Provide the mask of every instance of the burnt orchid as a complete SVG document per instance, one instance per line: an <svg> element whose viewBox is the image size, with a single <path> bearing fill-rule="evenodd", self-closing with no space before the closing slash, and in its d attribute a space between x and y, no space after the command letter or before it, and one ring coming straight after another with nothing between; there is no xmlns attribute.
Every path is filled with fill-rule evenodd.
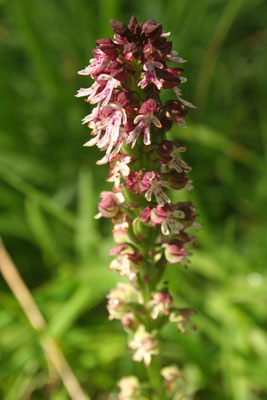
<svg viewBox="0 0 267 400"><path fill-rule="evenodd" d="M90 76L94 81L91 87L80 89L76 95L86 97L85 101L96 106L82 121L90 128L92 137L84 146L97 146L105 155L96 163L101 164L109 163L109 174L107 181L113 183L112 191L101 192L97 217L110 218L113 225L113 235L116 246L109 252L113 258L109 268L128 279L128 283L121 282L107 295L109 319L119 319L129 337L128 346L132 353L133 360L144 364L148 372L148 382L140 382L136 376L123 377L118 384L120 391L117 398L123 400L143 399L148 400L181 399L184 395L184 383L181 372L176 365L165 365L161 358L161 329L169 322L176 324L179 331L187 334L187 327L192 327L190 316L195 312L191 309L179 309L173 305L173 300L167 288L162 282L167 263L186 265L196 238L189 232L197 228L195 208L191 202L172 203L172 191L192 190L192 183L188 175L192 168L180 157L187 149L176 141L168 140L166 135L174 123L184 127L188 108L195 108L192 104L183 99L180 85L186 81L182 68L168 66L169 62L179 64L186 62L172 48L172 42L166 40L170 33L163 30L161 25L152 20L138 24L136 18L132 17L128 26L113 20L110 25L115 33L114 39L102 39L97 41L90 64L78 73ZM172 88L174 98L163 104L159 92Z"/></svg>

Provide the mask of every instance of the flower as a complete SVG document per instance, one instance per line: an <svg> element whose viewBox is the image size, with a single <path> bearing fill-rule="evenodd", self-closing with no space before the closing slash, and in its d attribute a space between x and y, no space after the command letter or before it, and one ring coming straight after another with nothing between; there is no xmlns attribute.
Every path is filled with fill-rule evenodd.
<svg viewBox="0 0 267 400"><path fill-rule="evenodd" d="M176 365L165 366L161 371L161 373L165 380L169 381L167 382L174 381L181 378L181 372Z"/></svg>
<svg viewBox="0 0 267 400"><path fill-rule="evenodd" d="M112 261L109 268L111 270L115 270L122 276L127 276L131 282L132 281L136 280L136 275L139 269L139 265L143 258L141 254L130 249L126 244L120 244L111 250L110 255L112 256L117 255L117 258Z"/></svg>
<svg viewBox="0 0 267 400"><path fill-rule="evenodd" d="M194 207L191 202L182 202L175 204L166 204L163 206L159 205L152 209L151 214L151 221L155 224L160 224L163 235L171 235L169 233L178 234L186 227L188 227L193 224L196 215L194 212Z"/></svg>
<svg viewBox="0 0 267 400"><path fill-rule="evenodd" d="M178 174L182 173L186 173L190 172L192 168L179 157L179 154L186 151L186 147L179 147L178 143L174 141L164 140L159 146L157 151L159 158L160 163L164 166L168 167L171 170L175 170Z"/></svg>
<svg viewBox="0 0 267 400"><path fill-rule="evenodd" d="M118 385L120 389L120 391L118 399L121 400L147 400L147 398L143 397L141 394L141 390L140 383L137 377L133 376L129 376L122 378L118 383Z"/></svg>
<svg viewBox="0 0 267 400"><path fill-rule="evenodd" d="M82 88L77 92L76 97L81 97L88 96L88 102L92 104L98 103L103 100L102 105L103 106L107 105L109 102L114 89L121 85L120 81L107 74L101 74L97 79L97 81L89 88Z"/></svg>
<svg viewBox="0 0 267 400"><path fill-rule="evenodd" d="M171 188L176 190L180 190L185 187L189 192L191 190L191 186L188 186L191 182L184 171L180 172L177 172L176 170L172 170L167 174L166 175Z"/></svg>
<svg viewBox="0 0 267 400"><path fill-rule="evenodd" d="M181 83L181 80L179 76L183 70L184 69L178 68L174 68L168 67L159 72L161 78L160 80L164 89L172 88Z"/></svg>
<svg viewBox="0 0 267 400"><path fill-rule="evenodd" d="M134 124L138 124L130 133L126 141L127 144L132 143L132 148L134 147L137 140L140 134L144 132L144 145L150 145L151 143L150 132L150 128L152 123L158 128L162 127L160 120L153 114L161 108L154 99L149 99L143 102L139 110L139 115L133 120Z"/></svg>
<svg viewBox="0 0 267 400"><path fill-rule="evenodd" d="M195 314L194 310L190 308L183 308L181 309L176 309L170 313L169 318L170 322L174 322L177 323L177 327L180 332L186 334L187 334L186 327L188 326L192 328L193 330L194 326L190 321L190 317Z"/></svg>
<svg viewBox="0 0 267 400"><path fill-rule="evenodd" d="M91 75L101 73L104 67L103 68L103 63L110 62L108 61L115 60L118 56L118 52L115 45L111 39L101 39L96 42L97 46L97 49L93 50L93 53L95 57L96 58L90 59L90 65L88 66L84 69L78 72L81 75Z"/></svg>
<svg viewBox="0 0 267 400"><path fill-rule="evenodd" d="M121 319L125 315L131 310L130 303L138 303L140 300L140 294L135 289L132 285L120 282L119 281L116 288L110 291L107 296L108 302L107 308L109 312L109 320L116 319Z"/></svg>
<svg viewBox="0 0 267 400"><path fill-rule="evenodd" d="M181 371L180 371L176 365L165 366L161 371L161 374L166 382L166 385L170 393L177 393L178 385L179 383L183 382L182 375ZM178 398L177 400L180 398L178 396Z"/></svg>
<svg viewBox="0 0 267 400"><path fill-rule="evenodd" d="M134 313L130 311L129 311L121 317L121 321L122 325L123 326L125 330L130 330L135 331L139 325L139 322L136 317ZM132 307L132 304L131 305Z"/></svg>
<svg viewBox="0 0 267 400"><path fill-rule="evenodd" d="M168 235L171 233L175 234L179 234L182 229L183 229L183 225L180 221L180 219L184 217L184 213L179 210L176 210L174 204L169 205L165 204L164 206L157 206L151 210L151 221L156 224L160 224L161 226L161 230L163 235Z"/></svg>
<svg viewBox="0 0 267 400"><path fill-rule="evenodd" d="M159 353L158 344L154 334L150 333L146 331L144 326L141 324L135 333L133 340L129 342L129 347L135 351L133 354L133 360L139 362L143 361L147 367L151 362L152 355L156 355Z"/></svg>
<svg viewBox="0 0 267 400"><path fill-rule="evenodd" d="M165 248L165 256L168 262L171 263L176 263L180 262L186 257L187 253L186 254L184 243L178 240L174 240L167 244L163 244L163 245Z"/></svg>
<svg viewBox="0 0 267 400"><path fill-rule="evenodd" d="M103 191L100 196L101 200L98 205L99 213L94 217L97 218L97 219L101 217L107 218L111 218L117 215L120 209L120 204L124 203L124 198L121 192L116 193L109 191Z"/></svg>
<svg viewBox="0 0 267 400"><path fill-rule="evenodd" d="M167 60L172 62L183 63L188 61L184 59L180 57L176 57L179 53L176 51L171 51L171 53L167 55Z"/></svg>
<svg viewBox="0 0 267 400"><path fill-rule="evenodd" d="M164 106L165 116L169 121L174 122L181 126L185 126L184 118L187 114L189 112L185 109L185 105L181 102L176 100L168 100L165 104Z"/></svg>
<svg viewBox="0 0 267 400"><path fill-rule="evenodd" d="M126 179L130 173L130 169L128 165L131 161L131 157L118 154L117 155L113 157L110 161L110 169L109 178L106 180L109 182L114 182L114 187L119 190L120 182L121 178Z"/></svg>
<svg viewBox="0 0 267 400"><path fill-rule="evenodd" d="M91 121L89 125L93 129L91 134L96 137L86 142L84 146L92 146L96 144L101 151L106 150L106 155L102 159L97 162L97 164L104 164L117 155L124 140L126 136L125 129L120 125L126 124L127 120L127 116L125 110L118 104L111 104L101 108L100 113L98 110L98 118L99 120L95 122L96 111L84 118L84 122ZM102 136L102 131L105 133Z"/></svg>
<svg viewBox="0 0 267 400"><path fill-rule="evenodd" d="M146 192L145 195L146 200L150 202L152 198L153 193L156 199L156 200L160 206L164 206L165 202L170 203L170 200L167 195L163 192L162 187L170 188L170 184L168 182L164 181L161 180L162 176L162 174L158 172L154 171L149 171L144 174L140 184L140 188L142 192Z"/></svg>
<svg viewBox="0 0 267 400"><path fill-rule="evenodd" d="M146 223L150 222L151 216L151 211L150 207L146 207L141 211L140 215L140 219L143 223L147 224Z"/></svg>
<svg viewBox="0 0 267 400"><path fill-rule="evenodd" d="M144 70L143 74L143 78L139 81L138 86L139 86L143 89L146 87L149 82L151 82L156 85L157 89L160 90L163 86L161 81L157 78L157 73L155 69L155 68L159 69L163 69L164 67L162 63L157 61L151 60L152 61L145 62L143 66L143 70Z"/></svg>
<svg viewBox="0 0 267 400"><path fill-rule="evenodd" d="M172 298L169 293L167 289L158 292L152 293L152 297L153 299L146 304L146 307L152 309L150 313L151 318L153 319L157 319L160 314L167 316L169 315L169 307L172 301Z"/></svg>
<svg viewBox="0 0 267 400"><path fill-rule="evenodd" d="M143 170L139 170L141 171L131 172L130 172L125 180L125 184L128 190L129 190L139 195L142 193L140 187L140 183L143 177Z"/></svg>
<svg viewBox="0 0 267 400"><path fill-rule="evenodd" d="M188 176L191 168L181 157L181 153L187 150L177 142L166 139L166 133L174 123L185 127L184 119L189 109L195 107L184 99L179 86L187 80L182 75L184 69L168 66L169 62L181 63L185 62L172 48L172 42L167 39L170 33L163 30L162 25L150 20L144 23L137 23L136 17L132 17L128 25L112 20L111 25L114 32L114 39L98 39L88 66L79 72L82 75L90 75L94 82L89 88L83 88L78 91L77 97L86 96L86 102L96 105L92 111L81 120L90 127L92 136L84 146L96 146L105 154L96 164L109 163L109 175L107 181L113 183L112 191L101 192L98 208L100 213L95 217L110 218L113 225L112 234L117 245L109 252L114 258L110 264L109 269L128 279L129 283L120 283L107 294L109 319L119 319L130 336L129 345L134 360L149 366L153 356L159 353L159 332L162 326L169 321L176 323L179 330L185 332L193 309L179 309L172 306L172 298L167 288L158 290L167 262L185 265L195 238L186 233L188 228L198 229L199 225L195 221L195 208L191 202L172 203L169 196L170 189L191 191L191 181ZM146 400L155 394L155 388L140 384L136 377L130 376L119 381L120 392L116 398L120 400ZM162 370L167 392L165 397L178 399L177 383L181 372L173 365ZM177 100L168 100L163 104L160 91L171 88L176 95Z"/></svg>
<svg viewBox="0 0 267 400"><path fill-rule="evenodd" d="M113 238L116 243L124 243L128 241L129 241L128 234L127 234L129 227L129 222L125 214L119 214L112 220L113 224L113 230L112 228Z"/></svg>

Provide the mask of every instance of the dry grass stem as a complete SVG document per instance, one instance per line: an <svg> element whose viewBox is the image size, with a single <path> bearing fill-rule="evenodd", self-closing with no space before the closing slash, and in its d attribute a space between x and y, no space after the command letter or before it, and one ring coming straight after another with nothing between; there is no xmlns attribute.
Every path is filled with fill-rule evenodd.
<svg viewBox="0 0 267 400"><path fill-rule="evenodd" d="M16 267L4 246L4 245L0 237L0 271L13 294L16 298L28 319L35 330L39 332L44 330L46 326L45 320L37 306L29 290L22 279ZM73 372L56 342L53 338L47 336L40 338L40 343L48 359L52 364L60 377L69 395L72 400L90 400L88 396L83 391Z"/></svg>

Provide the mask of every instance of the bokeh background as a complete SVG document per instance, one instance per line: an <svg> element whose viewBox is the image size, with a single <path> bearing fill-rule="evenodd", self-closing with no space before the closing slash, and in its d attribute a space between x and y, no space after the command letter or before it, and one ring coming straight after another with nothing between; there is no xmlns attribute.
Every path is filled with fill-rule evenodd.
<svg viewBox="0 0 267 400"><path fill-rule="evenodd" d="M94 221L100 191L110 187L105 181L107 167L94 165L99 156L96 149L81 147L88 137L89 130L80 124L82 117L89 113L88 105L73 96L78 88L89 86L89 78L77 76L77 71L87 65L95 39L112 36L109 19L118 19L126 23L134 13L140 22L153 18L172 33L173 47L189 62L184 65L188 83L183 86L184 96L199 107L187 117L188 129L174 128L171 136L190 148L185 160L194 167L191 174L195 188L190 197L196 205L203 227L198 236L198 245L188 269L173 265L168 268L167 275L176 304L195 308L197 330L188 337L178 333L174 327L165 330L163 351L166 362L182 365L191 392L200 400L254 400L267 398L267 286L267 171L266 54L264 50L267 10L263 0L134 0L0 0L0 84L1 88L0 107L0 233L21 274L48 323L48 333L56 339L84 389L93 399L106 400L121 376L136 373L142 378L142 368L132 363L126 347L126 338L119 323L107 321L105 294L116 284L117 274L108 271L109 258L107 254L112 245L109 220ZM0 398L7 400L64 400L69 398L64 387L48 365L36 334L6 284L1 278L0 289Z"/></svg>

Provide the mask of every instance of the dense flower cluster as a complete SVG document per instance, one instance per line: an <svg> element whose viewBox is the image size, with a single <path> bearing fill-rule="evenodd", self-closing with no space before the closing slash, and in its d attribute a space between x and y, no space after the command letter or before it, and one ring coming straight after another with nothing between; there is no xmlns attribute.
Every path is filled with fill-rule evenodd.
<svg viewBox="0 0 267 400"><path fill-rule="evenodd" d="M84 146L96 145L105 155L96 163L101 164L109 163L110 167L108 181L113 183L112 191L101 192L98 217L110 218L112 222L114 239L117 244L110 254L115 257L110 265L110 269L129 279L129 284L121 283L108 295L108 309L111 319L119 319L130 336L129 347L132 351L134 360L149 366L153 357L160 353L159 328L169 321L176 323L180 331L185 332L185 326L194 310L188 309L179 309L172 306L172 299L167 289L158 287L160 283L167 262L186 264L195 240L194 235L190 234L190 228L197 229L195 208L191 202L172 203L172 190L192 190L192 183L188 175L192 168L180 157L187 150L177 142L166 138L166 132L170 130L173 124L185 126L184 118L192 104L183 99L180 85L187 80L182 76L183 68L169 66L169 62L180 64L185 62L172 48L172 42L166 40L170 33L163 30L161 25L152 20L139 25L133 16L128 26L116 21L111 21L111 26L115 34L113 39L102 39L97 41L90 64L78 73L90 76L94 81L91 87L80 89L76 96L85 96L87 102L96 106L82 121L87 124L93 137ZM142 398L138 380L133 376L120 381L121 393L119 399L125 399ZM177 99L162 104L159 93L165 89L172 89ZM167 375L167 386L173 388L172 380L180 377L178 369L172 368L173 373L164 372L163 376Z"/></svg>

